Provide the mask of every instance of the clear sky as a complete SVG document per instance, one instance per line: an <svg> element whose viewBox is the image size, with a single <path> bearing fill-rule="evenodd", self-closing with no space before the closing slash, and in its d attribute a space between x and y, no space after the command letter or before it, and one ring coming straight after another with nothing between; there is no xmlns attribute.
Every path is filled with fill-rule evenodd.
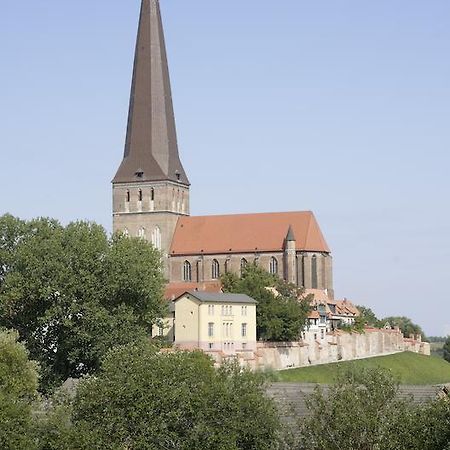
<svg viewBox="0 0 450 450"><path fill-rule="evenodd" d="M167 41L181 156L192 185L192 214L207 214L298 210L314 210L333 253L336 295L372 307L379 316L406 315L423 326L427 334L450 334L450 82L450 1L444 0L161 0ZM65 223L79 219L95 220L111 230L111 180L122 157L139 5L139 0L3 0L0 11L0 125L1 147L0 182L0 214L8 212L21 217L52 216Z"/></svg>

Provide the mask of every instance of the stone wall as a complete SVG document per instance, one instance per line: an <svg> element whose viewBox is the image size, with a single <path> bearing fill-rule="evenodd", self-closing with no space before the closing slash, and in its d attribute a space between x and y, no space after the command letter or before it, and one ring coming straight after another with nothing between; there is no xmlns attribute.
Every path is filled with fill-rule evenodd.
<svg viewBox="0 0 450 450"><path fill-rule="evenodd" d="M421 341L420 336L405 338L399 330L368 329L363 333L350 333L339 331L328 333L324 340L316 341L307 338L298 342L273 343L269 342L257 342L257 352L252 354L238 355L242 364L258 370L270 369L277 370L346 361L409 351L425 355L430 355L430 344ZM214 358L217 363L221 362L218 354L214 354Z"/></svg>

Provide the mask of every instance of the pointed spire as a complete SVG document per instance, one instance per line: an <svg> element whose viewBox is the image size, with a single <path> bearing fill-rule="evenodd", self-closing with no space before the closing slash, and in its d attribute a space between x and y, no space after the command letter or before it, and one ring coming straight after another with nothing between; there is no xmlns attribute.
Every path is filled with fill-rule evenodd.
<svg viewBox="0 0 450 450"><path fill-rule="evenodd" d="M286 242L291 242L296 241L292 226L290 224L286 238Z"/></svg>
<svg viewBox="0 0 450 450"><path fill-rule="evenodd" d="M160 9L158 0L142 0L135 56L124 158L117 172L113 182L154 181L170 180L188 185L189 181L179 158L174 114L165 44Z"/></svg>

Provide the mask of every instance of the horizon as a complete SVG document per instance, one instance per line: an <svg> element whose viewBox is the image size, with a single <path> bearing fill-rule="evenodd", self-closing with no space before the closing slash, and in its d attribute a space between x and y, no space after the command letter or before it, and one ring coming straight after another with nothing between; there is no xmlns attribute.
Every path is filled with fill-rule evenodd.
<svg viewBox="0 0 450 450"><path fill-rule="evenodd" d="M191 183L192 215L219 215L312 210L334 257L335 296L372 308L379 317L404 315L421 325L428 336L450 335L450 309L445 284L450 254L450 213L445 206L450 187L448 174L450 134L448 123L450 108L450 5L442 0L429 4L402 0L393 5L386 0L374 4L348 0L339 5L285 0L281 6L269 1L186 2L161 1L172 86L180 155ZM106 2L67 4L49 0L41 4L7 4L0 20L0 31L4 70L0 74L5 97L1 117L5 161L0 170L1 187L4 194L0 214L8 213L27 219L38 216L54 217L65 224L75 220L93 220L111 231L111 181L123 155L139 3Z"/></svg>

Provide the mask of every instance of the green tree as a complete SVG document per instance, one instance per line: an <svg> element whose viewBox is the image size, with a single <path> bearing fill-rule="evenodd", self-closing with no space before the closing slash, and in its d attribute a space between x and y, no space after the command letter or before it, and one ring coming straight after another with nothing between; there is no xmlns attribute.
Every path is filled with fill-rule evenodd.
<svg viewBox="0 0 450 450"><path fill-rule="evenodd" d="M356 308L360 311L360 315L357 319L364 325L368 325L374 327L379 327L380 325L379 319L376 316L372 309L368 307L360 305L356 305Z"/></svg>
<svg viewBox="0 0 450 450"><path fill-rule="evenodd" d="M38 375L37 364L29 360L27 351L23 344L18 342L18 333L13 331L0 331L0 441L2 449L9 450L34 449L35 445L33 429L32 407L37 397Z"/></svg>
<svg viewBox="0 0 450 450"><path fill-rule="evenodd" d="M425 334L420 326L412 322L410 318L402 316L392 316L384 318L380 321L380 325L384 326L384 324L388 323L392 326L398 326L405 337L409 337L411 334L416 335L420 335L425 339Z"/></svg>
<svg viewBox="0 0 450 450"><path fill-rule="evenodd" d="M222 284L225 292L240 293L246 294L258 301L257 310L257 333L258 339L269 341L290 341L297 340L306 324L308 314L311 308L310 303L310 298L303 298L302 293L297 287L282 280L259 267L255 264L249 264L244 269L241 277L228 273L222 277Z"/></svg>
<svg viewBox="0 0 450 450"><path fill-rule="evenodd" d="M443 349L443 355L444 359L448 362L450 362L450 336L448 336L445 342Z"/></svg>
<svg viewBox="0 0 450 450"><path fill-rule="evenodd" d="M200 352L157 353L147 342L119 347L111 351L105 360L101 372L95 377L87 378L80 383L74 403L71 421L73 425L71 448L86 449L176 449L234 450L241 449L276 449L280 431L280 425L274 403L264 395L264 383L261 377L246 370L241 370L235 365L227 365L216 371L211 360ZM62 435L67 436L67 429Z"/></svg>
<svg viewBox="0 0 450 450"><path fill-rule="evenodd" d="M450 439L450 405L448 401L437 401L419 406L408 400L401 400L398 395L398 385L390 373L384 369L363 369L355 367L338 375L336 383L325 390L319 386L307 402L311 415L300 422L300 428L298 449L311 450L336 450L340 449L353 450L444 450Z"/></svg>
<svg viewBox="0 0 450 450"><path fill-rule="evenodd" d="M0 217L0 232L5 233L0 238L0 252L2 272L0 279L0 325L17 330L30 351L32 358L38 360L42 368L42 383L44 389L57 385L69 377L77 378L98 370L101 358L110 347L139 339L150 333L152 323L164 315L163 288L164 283L159 253L143 240L115 236L109 240L103 227L92 223L76 222L64 227L54 220L44 219L23 222L8 216Z"/></svg>

